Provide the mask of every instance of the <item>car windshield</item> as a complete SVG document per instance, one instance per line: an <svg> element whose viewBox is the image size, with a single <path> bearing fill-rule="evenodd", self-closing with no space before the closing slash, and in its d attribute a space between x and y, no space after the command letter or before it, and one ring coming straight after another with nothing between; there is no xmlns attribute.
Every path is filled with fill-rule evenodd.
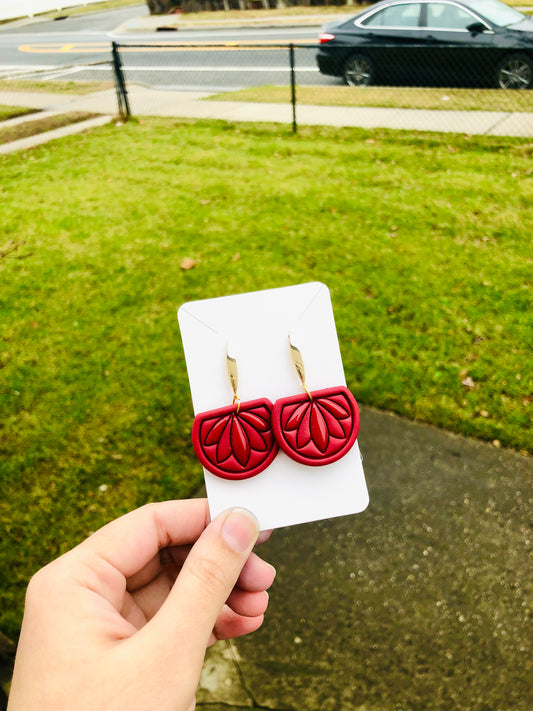
<svg viewBox="0 0 533 711"><path fill-rule="evenodd" d="M467 5L493 23L500 26L509 26L520 22L526 18L522 13L496 0L475 0Z"/></svg>

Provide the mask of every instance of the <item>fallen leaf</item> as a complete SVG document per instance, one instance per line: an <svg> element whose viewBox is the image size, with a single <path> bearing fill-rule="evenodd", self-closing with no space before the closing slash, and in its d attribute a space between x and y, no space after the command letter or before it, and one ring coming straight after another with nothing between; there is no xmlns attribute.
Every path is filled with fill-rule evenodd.
<svg viewBox="0 0 533 711"><path fill-rule="evenodd" d="M190 258L184 258L180 264L180 268L183 270L189 270L195 267L196 266L196 262L194 259Z"/></svg>

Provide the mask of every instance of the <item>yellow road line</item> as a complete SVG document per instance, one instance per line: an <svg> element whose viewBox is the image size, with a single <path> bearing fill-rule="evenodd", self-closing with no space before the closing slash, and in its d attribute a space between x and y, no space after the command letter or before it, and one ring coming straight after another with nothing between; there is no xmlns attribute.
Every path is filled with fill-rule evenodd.
<svg viewBox="0 0 533 711"><path fill-rule="evenodd" d="M155 53L162 52L213 51L230 50L237 51L241 50L250 51L255 49L270 50L282 50L286 46L267 46L273 44L265 40L257 42L246 42L236 43L232 41L225 42L204 44L197 42L184 43L178 46L171 44L158 45L153 47L145 45L140 47L130 46L120 46L120 52L127 52L138 53L151 52ZM50 43L20 45L17 50L24 53L58 54L67 53L102 53L110 51L110 43L72 43L66 44ZM299 40L298 44L316 44L315 40L306 40L303 42Z"/></svg>

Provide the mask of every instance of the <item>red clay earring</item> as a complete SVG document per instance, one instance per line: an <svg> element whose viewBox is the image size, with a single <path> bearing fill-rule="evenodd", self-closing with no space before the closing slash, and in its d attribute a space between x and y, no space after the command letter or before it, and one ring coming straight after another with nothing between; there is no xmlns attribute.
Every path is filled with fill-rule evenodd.
<svg viewBox="0 0 533 711"><path fill-rule="evenodd" d="M231 480L241 480L255 476L267 468L276 456L278 448L272 429L272 404L266 397L242 403L237 394L238 376L236 360L227 353L227 368L234 395L232 405L199 414L195 417L192 430L193 447L197 457L205 468L216 476Z"/></svg>
<svg viewBox="0 0 533 711"><path fill-rule="evenodd" d="M289 340L291 356L305 393L277 400L274 405L272 413L273 430L280 448L291 458L300 463L313 466L319 466L332 463L343 457L354 445L359 429L359 410L354 396L345 386L341 386L310 392L305 383L305 375L301 353Z"/></svg>

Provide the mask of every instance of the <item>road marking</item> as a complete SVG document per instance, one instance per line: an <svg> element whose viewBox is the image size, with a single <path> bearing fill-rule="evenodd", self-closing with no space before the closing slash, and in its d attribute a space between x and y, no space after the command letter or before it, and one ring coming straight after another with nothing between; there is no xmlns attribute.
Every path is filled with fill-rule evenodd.
<svg viewBox="0 0 533 711"><path fill-rule="evenodd" d="M44 80L56 79L86 71L95 72L111 72L111 67L107 65L77 65L73 67L62 67L61 65L49 66L36 65L26 66L10 67L15 73L4 75L0 69L0 79L27 80L38 78ZM237 67L231 66L227 67L221 66L168 66L164 67L142 66L131 66L126 64L124 68L127 73L147 72L152 73L159 73L171 72L176 74L185 72L236 73L240 72L248 74L253 73L280 73L285 74L289 71L289 67L257 66ZM315 66L296 67L296 73L317 73L319 69Z"/></svg>
<svg viewBox="0 0 533 711"><path fill-rule="evenodd" d="M104 52L109 53L110 49L110 44L106 43L96 43L92 44L84 43L83 45L79 44L49 43L44 43L40 44L28 44L19 46L17 51L24 53L62 54L60 53Z"/></svg>
<svg viewBox="0 0 533 711"><path fill-rule="evenodd" d="M53 65L22 65L0 65L0 75L5 72L15 72L34 71L45 70L56 67Z"/></svg>
<svg viewBox="0 0 533 711"><path fill-rule="evenodd" d="M276 45L269 40L244 42L224 41L207 43L199 41L194 41L180 44L172 43L164 43L152 46L147 45L139 46L123 45L119 46L120 53L171 52L206 51L237 50L235 51L272 50L280 51L288 48L284 45ZM78 53L102 53L110 51L110 43L36 43L34 44L23 44L18 47L18 51L25 53L44 53L49 54ZM311 39L298 42L298 44L316 45L316 41Z"/></svg>
<svg viewBox="0 0 533 711"><path fill-rule="evenodd" d="M278 72L287 73L291 68L287 66L283 67L267 66L263 67L259 66L239 67L229 66L225 67L220 65L214 66L188 66L154 67L132 66L125 64L124 68L126 72L134 71L153 72L190 72L188 71L201 72L205 71L214 72L244 72L248 73L253 72ZM318 67L310 66L306 67L295 67L296 73L303 72L318 72Z"/></svg>

